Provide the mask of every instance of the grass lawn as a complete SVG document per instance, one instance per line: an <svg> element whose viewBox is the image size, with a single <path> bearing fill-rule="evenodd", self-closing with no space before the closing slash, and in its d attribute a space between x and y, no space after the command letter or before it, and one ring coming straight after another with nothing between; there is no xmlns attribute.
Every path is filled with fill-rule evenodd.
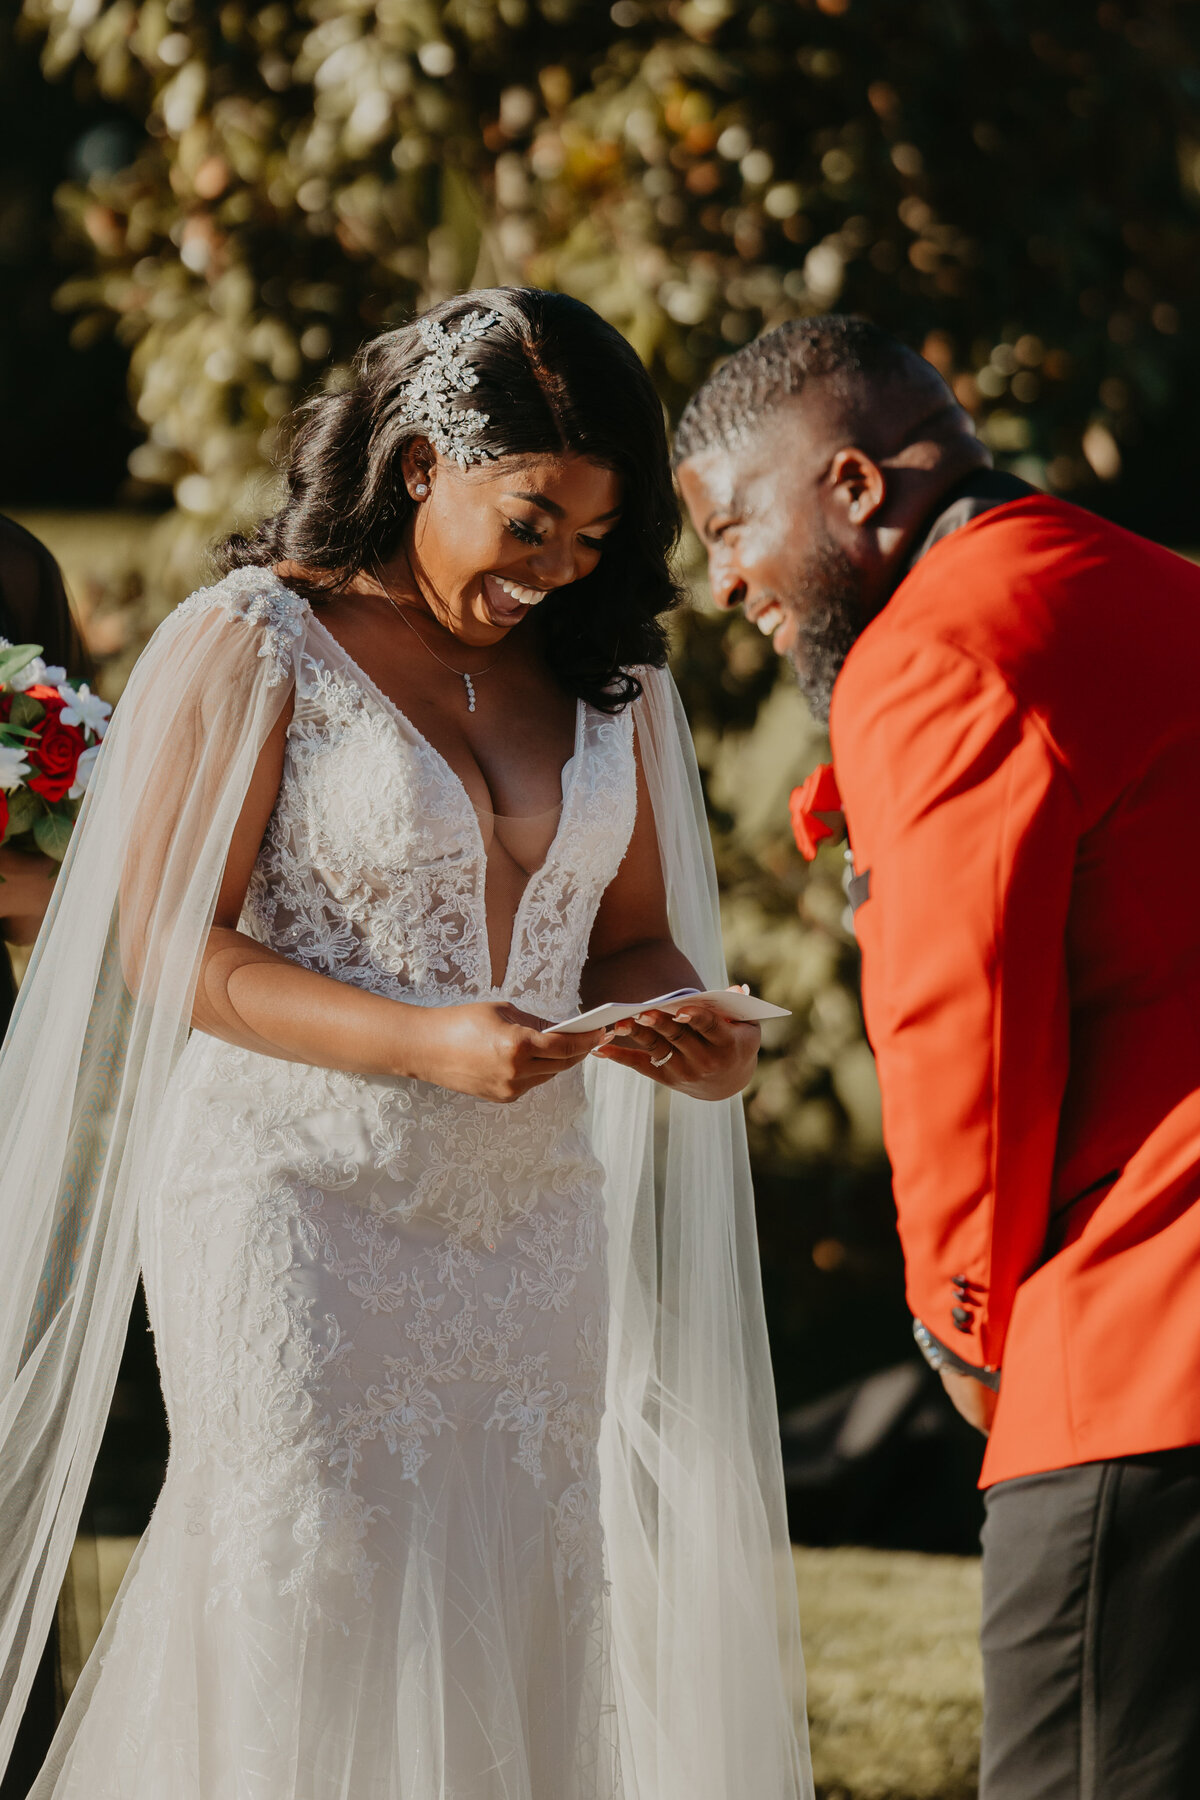
<svg viewBox="0 0 1200 1800"><path fill-rule="evenodd" d="M969 1800L976 1792L982 1677L977 1642L980 1600L978 1560L858 1549L795 1549L815 1780L821 1800Z"/></svg>

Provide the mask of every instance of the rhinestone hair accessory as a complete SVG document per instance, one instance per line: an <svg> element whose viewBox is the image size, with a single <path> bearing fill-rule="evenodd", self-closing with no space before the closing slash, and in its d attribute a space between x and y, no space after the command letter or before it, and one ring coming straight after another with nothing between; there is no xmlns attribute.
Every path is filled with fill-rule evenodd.
<svg viewBox="0 0 1200 1800"><path fill-rule="evenodd" d="M491 452L471 442L487 423L490 415L471 408L454 408L451 403L455 395L468 393L477 385L478 375L469 360L464 347L478 340L500 319L497 311L467 314L452 336L440 323L425 318L417 321L418 330L429 352L417 372L404 386L403 418L419 427L440 454L464 467L472 463L491 459Z"/></svg>

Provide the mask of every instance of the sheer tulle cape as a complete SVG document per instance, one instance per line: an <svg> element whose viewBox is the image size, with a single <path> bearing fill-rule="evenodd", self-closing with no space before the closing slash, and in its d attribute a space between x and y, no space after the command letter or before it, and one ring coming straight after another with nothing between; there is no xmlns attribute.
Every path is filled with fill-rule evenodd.
<svg viewBox="0 0 1200 1800"><path fill-rule="evenodd" d="M290 691L261 624L209 612L168 619L137 666L112 725L14 1011L0 1064L0 1227L5 1275L0 1301L0 1694L4 1699L0 1753L5 1761L55 1605L109 1406L138 1272L137 1203L148 1174L164 1089L187 1036L196 975L232 833L260 750Z"/></svg>
<svg viewBox="0 0 1200 1800"><path fill-rule="evenodd" d="M604 1167L612 1308L606 1412L601 1434L601 1486L624 1781L630 1800L694 1800L698 1797L811 1795L794 1570L787 1531L777 1417L763 1303L742 1101L702 1102L655 1085L638 1073L599 1061L589 1064L593 1141ZM638 736L662 855L672 934L710 989L726 985L716 881L697 766L685 715L669 674L647 669L637 713Z"/></svg>
<svg viewBox="0 0 1200 1800"><path fill-rule="evenodd" d="M0 1231L6 1271L0 1317L0 1765L6 1760L55 1604L107 1413L139 1264L137 1201L151 1177L163 1094L186 1037L199 963L234 826L262 745L288 698L303 615L283 626L247 590L241 614L181 608L156 633L119 706L0 1058ZM740 1105L691 1102L615 1066L592 1065L593 1138L605 1168L613 1311L602 1477L622 1779L629 1800L720 1800L737 1791L787 1800L810 1793L795 1603ZM676 938L711 986L724 980L712 866L690 739L668 676L648 671L637 724L660 837Z"/></svg>

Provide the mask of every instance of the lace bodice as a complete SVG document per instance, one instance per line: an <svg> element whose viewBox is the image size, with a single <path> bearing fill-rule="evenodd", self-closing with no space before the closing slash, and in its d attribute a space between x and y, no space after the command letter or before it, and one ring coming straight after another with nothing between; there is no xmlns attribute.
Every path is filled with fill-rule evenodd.
<svg viewBox="0 0 1200 1800"><path fill-rule="evenodd" d="M486 851L478 817L460 780L442 756L360 670L300 599L263 571L243 571L210 591L210 603L243 597L248 573L258 578L257 610L237 605L265 628L264 648L275 657L294 656L296 693L280 792L249 887L241 928L294 961L381 994L431 1005L502 996L545 1018L561 1017L574 1009L595 911L627 848L637 802L631 714L610 717L580 701L559 826L543 865L531 875L517 911L505 970L492 970L485 909Z"/></svg>

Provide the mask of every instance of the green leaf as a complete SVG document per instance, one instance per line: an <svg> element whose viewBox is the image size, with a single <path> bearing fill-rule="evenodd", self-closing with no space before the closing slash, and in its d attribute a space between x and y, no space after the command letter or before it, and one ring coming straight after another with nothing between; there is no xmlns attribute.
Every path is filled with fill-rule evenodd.
<svg viewBox="0 0 1200 1800"><path fill-rule="evenodd" d="M32 829L45 812L45 804L36 794L25 788L18 788L8 794L9 811L8 838Z"/></svg>
<svg viewBox="0 0 1200 1800"><path fill-rule="evenodd" d="M43 815L35 824L33 830L34 840L39 849L56 861L61 862L69 844L73 827L73 820L53 812Z"/></svg>
<svg viewBox="0 0 1200 1800"><path fill-rule="evenodd" d="M45 716L45 708L41 703L27 694L23 693L14 697L10 711L9 724L15 727L29 727L38 724Z"/></svg>
<svg viewBox="0 0 1200 1800"><path fill-rule="evenodd" d="M0 651L0 685L7 683L11 676L20 672L35 657L41 654L43 647L31 644L11 646Z"/></svg>

